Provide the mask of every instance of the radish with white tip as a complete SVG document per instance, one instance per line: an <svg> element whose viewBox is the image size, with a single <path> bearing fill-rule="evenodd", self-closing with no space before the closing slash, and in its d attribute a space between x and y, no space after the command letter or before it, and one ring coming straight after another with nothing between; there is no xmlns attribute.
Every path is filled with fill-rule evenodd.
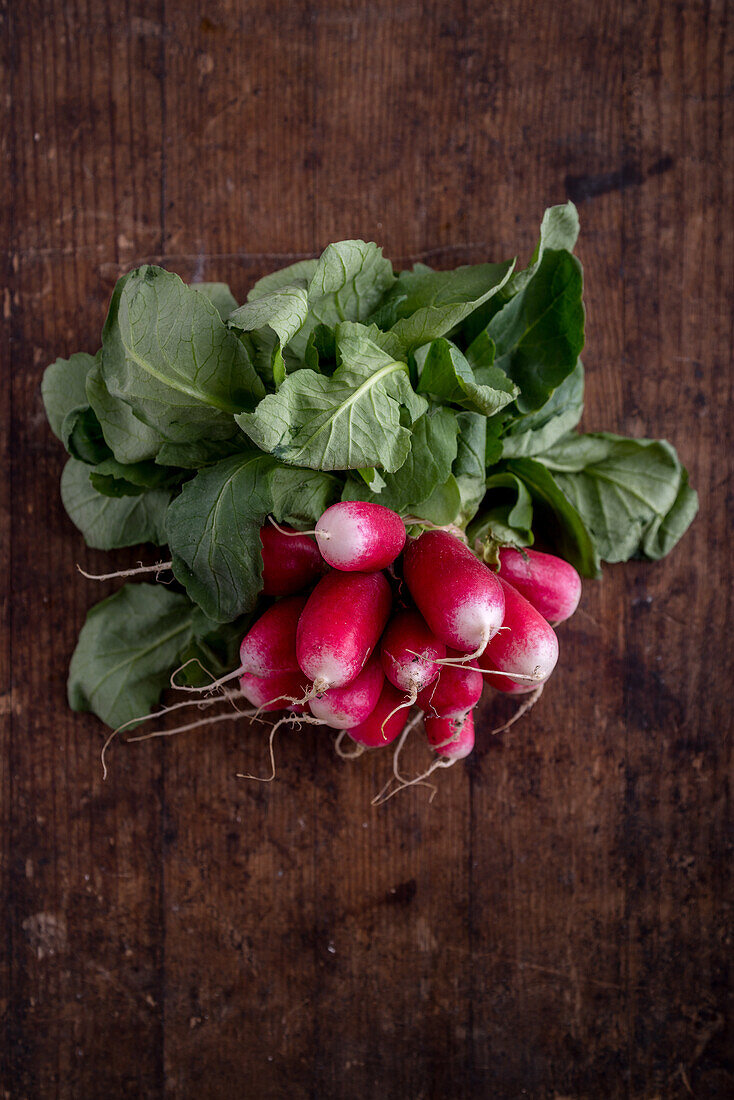
<svg viewBox="0 0 734 1100"><path fill-rule="evenodd" d="M493 638L479 659L479 667L487 672L507 675L492 675L492 686L501 691L509 687L515 693L515 683L538 685L550 676L558 660L558 641L554 630L533 606L500 576L499 581L503 588L505 600L505 618L502 631Z"/></svg>
<svg viewBox="0 0 734 1100"><path fill-rule="evenodd" d="M309 699L330 689L348 684L360 673L378 642L388 618L392 602L390 584L382 573L343 573L335 570L329 573L318 582L308 599L299 618L296 635L296 652L299 666L312 683Z"/></svg>
<svg viewBox="0 0 734 1100"><path fill-rule="evenodd" d="M325 561L335 569L346 571L372 572L387 568L402 552L406 539L405 527L401 518L389 508L379 504L355 501L345 501L334 504L323 513L315 527L315 533L320 551Z"/></svg>
<svg viewBox="0 0 734 1100"><path fill-rule="evenodd" d="M434 635L447 645L465 654L468 658L446 658L442 663L451 663L479 656L502 625L505 607L504 594L499 580L484 563L479 561L467 546L458 539L444 531L435 530L425 532L407 545L403 559L404 578L412 597Z"/></svg>
<svg viewBox="0 0 734 1100"><path fill-rule="evenodd" d="M345 686L331 689L309 701L309 706L313 715L329 726L336 729L348 729L364 722L374 709L380 696L384 681L384 676L378 656L373 655L355 679Z"/></svg>

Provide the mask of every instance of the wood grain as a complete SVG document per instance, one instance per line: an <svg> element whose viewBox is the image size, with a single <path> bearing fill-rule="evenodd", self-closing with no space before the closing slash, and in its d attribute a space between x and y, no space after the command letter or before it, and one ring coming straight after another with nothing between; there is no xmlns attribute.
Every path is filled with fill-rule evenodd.
<svg viewBox="0 0 734 1100"><path fill-rule="evenodd" d="M529 2L228 0L112 6L97 0L3 3L1 145L8 168L0 187L5 240L2 333L2 579L0 677L3 907L0 1080L5 1097L472 1097L726 1098L734 1093L728 960L731 953L730 683L731 561L730 547L733 140L731 11L725 0ZM323 730L282 735L276 784L237 781L235 771L268 768L262 730L236 727L113 750L110 780L100 781L100 724L66 710L65 669L87 607L114 586L91 587L74 569L137 561L139 550L104 556L84 548L56 493L63 457L44 420L38 387L44 365L57 355L95 347L114 279L140 260L162 261L187 278L228 280L239 299L257 276L349 235L377 239L397 262L422 259L441 267L531 251L542 208L569 196L579 204L588 307L586 428L668 438L677 445L701 496L701 517L668 561L607 568L602 584L587 584L580 613L561 630L561 669L535 711L510 735L491 741L487 732L512 709L488 697L475 757L444 774L434 803L418 788L374 811L369 805L389 766L379 755L348 764L337 759Z"/></svg>

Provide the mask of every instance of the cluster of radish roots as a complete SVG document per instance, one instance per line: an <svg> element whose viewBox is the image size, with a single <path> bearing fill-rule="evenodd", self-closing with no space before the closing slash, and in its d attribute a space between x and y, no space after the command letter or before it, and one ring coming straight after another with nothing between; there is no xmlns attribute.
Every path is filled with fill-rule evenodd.
<svg viewBox="0 0 734 1100"><path fill-rule="evenodd" d="M267 742L270 768L269 775L259 775L238 772L235 777L270 784L276 777L275 736L284 727L299 730L304 724L324 726L320 719L306 714L287 714L274 718L272 710L264 714L262 708L242 707L243 692L227 687L227 676L203 688L182 687L174 682L179 669L171 677L172 688L184 691L192 697L173 703L151 714L132 719L118 727L106 739L101 752L103 778L107 779L107 752L113 740L122 734L126 743L134 743L173 736L223 722L245 719L269 727ZM415 776L407 776L401 770L401 756L410 735L420 728L425 713L416 708L394 746L392 756L392 774L372 800L373 806L381 805L401 791L414 786L426 786L430 791L429 802L433 801L438 789L428 778L438 770L452 766L457 761L437 756L425 771ZM187 708L196 708L199 717L173 727L141 733L130 733L146 722L159 720L168 714ZM348 730L338 730L334 742L335 753L344 761L354 761L369 750L353 742L345 746ZM508 721L491 731L488 736L496 736L504 732L529 711L544 690L542 683L522 704ZM212 708L224 704L226 708L213 714L205 713Z"/></svg>

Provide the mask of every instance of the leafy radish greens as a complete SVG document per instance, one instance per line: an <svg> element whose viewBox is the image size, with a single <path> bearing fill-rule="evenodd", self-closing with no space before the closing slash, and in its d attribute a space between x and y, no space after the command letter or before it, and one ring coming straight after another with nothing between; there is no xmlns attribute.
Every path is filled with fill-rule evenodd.
<svg viewBox="0 0 734 1100"><path fill-rule="evenodd" d="M577 432L584 397L584 338L583 271L573 252L579 231L576 209L571 202L545 211L536 250L524 270L513 259L436 271L422 263L397 273L378 245L360 240L342 241L258 280L240 305L225 283L186 284L174 273L147 264L123 276L114 289L98 352L57 360L46 369L41 390L50 426L70 455L62 475L61 496L68 514L91 548L111 549L151 542L172 562L173 585L129 584L90 611L71 664L68 695L73 708L91 710L113 727L152 708L176 666L195 656L215 675L234 667L242 623L262 598L261 526L269 516L304 529L337 499L383 502L420 530L421 523L464 527L473 549L492 562L500 545L529 547L539 538L587 576L598 576L601 562L660 558L674 547L696 514L697 497L670 443Z"/></svg>

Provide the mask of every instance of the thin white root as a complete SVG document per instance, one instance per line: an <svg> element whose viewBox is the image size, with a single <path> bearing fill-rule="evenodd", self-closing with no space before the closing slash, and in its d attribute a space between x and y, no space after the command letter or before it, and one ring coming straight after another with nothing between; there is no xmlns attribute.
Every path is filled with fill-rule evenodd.
<svg viewBox="0 0 734 1100"><path fill-rule="evenodd" d="M272 516L268 516L268 521L283 535L289 537L294 537L302 535L317 535L315 530L302 531L296 530L291 531L287 530L277 523ZM320 536L327 539L331 537L328 533L324 532L319 534Z"/></svg>
<svg viewBox="0 0 734 1100"><path fill-rule="evenodd" d="M410 690L409 694L404 702L400 704L389 713L384 720L381 727L383 738L387 740L385 729L387 722L397 713L403 709L409 709L416 704L417 696L417 691L414 684Z"/></svg>
<svg viewBox="0 0 734 1100"><path fill-rule="evenodd" d="M526 675L513 672L480 668L475 670L484 675L495 675L507 677L508 679L532 683L539 683L544 680L540 670L537 666L532 675Z"/></svg>
<svg viewBox="0 0 734 1100"><path fill-rule="evenodd" d="M150 573L154 573L157 579L160 573L172 569L172 561L160 562L150 566L143 566L141 562L139 567L127 570L123 570L105 574L94 574L87 572L77 563L77 568L81 575L88 579L101 581Z"/></svg>
<svg viewBox="0 0 734 1100"><path fill-rule="evenodd" d="M257 713L253 711L243 710L237 707L235 700L243 696L241 692L225 692L218 696L208 699L192 699L169 705L149 714L139 716L129 720L121 725L111 732L105 741L101 751L100 759L103 771L103 779L106 780L108 772L106 764L106 754L111 743L118 735L131 727L150 721L161 719L170 712L183 708L195 706L202 710L224 701L231 702L236 714L253 718L257 718ZM150 736L166 736L166 730ZM144 740L144 737L128 738L128 740Z"/></svg>
<svg viewBox="0 0 734 1100"><path fill-rule="evenodd" d="M275 779L276 771L273 745L275 734L280 727L285 724L289 724L298 727L303 723L317 725L322 725L321 720L313 717L298 715L292 716L284 716L277 721L272 728L269 737L269 751L271 767L271 775L266 777L262 777L247 773L236 773L236 778L248 779L259 782L266 783L270 783Z"/></svg>
<svg viewBox="0 0 734 1100"><path fill-rule="evenodd" d="M426 783L427 778L440 768L444 768L451 767L457 761L439 758L435 760L425 772L411 780L403 782L387 793L383 797L377 796L372 801L372 805L378 806L383 804L400 791L414 785L428 785L434 787L434 790L429 801L432 801L436 790L435 785Z"/></svg>
<svg viewBox="0 0 734 1100"><path fill-rule="evenodd" d="M231 721L243 717L256 717L255 712L235 710L205 718L167 730L154 731L143 735L127 738L126 743L140 742L156 738L169 737L179 733L224 721Z"/></svg>
<svg viewBox="0 0 734 1100"><path fill-rule="evenodd" d="M299 698L285 696L279 697L294 705L305 705L314 697L324 694L329 688L329 682L322 680L315 680L308 692L303 696Z"/></svg>
<svg viewBox="0 0 734 1100"><path fill-rule="evenodd" d="M245 671L241 666L208 684L197 687L198 686L183 685L175 683L175 679L176 675L184 670L189 664L196 663L208 675L212 675L197 657L193 657L177 668L171 675L170 684L173 689L194 694L208 694L216 690L223 685L238 677L242 676Z"/></svg>
<svg viewBox="0 0 734 1100"><path fill-rule="evenodd" d="M341 729L335 739L334 746L335 752L341 759L346 760L356 759L364 753L365 749L364 745L358 744L354 745L353 751L346 751L341 747L343 739L349 732L345 729Z"/></svg>
<svg viewBox="0 0 734 1100"><path fill-rule="evenodd" d="M389 777L387 781L372 801L372 805L379 805L386 800L385 794L389 789L394 779L398 784L396 790L410 784L409 780L400 773L398 765L399 758L409 734L420 724L424 716L423 711L418 711L406 725L397 742L393 755L393 776ZM437 790L433 784L421 782L419 777L418 783L432 788L431 801Z"/></svg>
<svg viewBox="0 0 734 1100"><path fill-rule="evenodd" d="M438 666L449 665L454 665L465 666L467 662L471 662L479 657L483 654L490 639L488 635L484 635L478 647L474 652L456 657L450 657L440 658L435 661Z"/></svg>
<svg viewBox="0 0 734 1100"><path fill-rule="evenodd" d="M495 736L504 732L510 728L532 708L539 699L543 692L545 684L541 683L527 698L512 717L502 725L490 731L489 736Z"/></svg>
<svg viewBox="0 0 734 1100"><path fill-rule="evenodd" d="M236 773L236 778L248 779L259 782L266 783L272 782L275 778L276 770L273 745L275 734L282 724L288 720L286 718L282 718L272 726L268 742L271 767L271 774L267 777L256 776L248 773Z"/></svg>

